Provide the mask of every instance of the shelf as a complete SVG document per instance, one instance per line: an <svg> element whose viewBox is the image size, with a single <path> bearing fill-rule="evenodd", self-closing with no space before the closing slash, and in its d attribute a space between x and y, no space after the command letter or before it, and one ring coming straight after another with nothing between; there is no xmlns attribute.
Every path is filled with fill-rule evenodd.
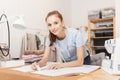
<svg viewBox="0 0 120 80"><path fill-rule="evenodd" d="M102 39L105 38L103 39L108 38L113 38L113 36L107 36L103 37L94 37L90 39Z"/></svg>
<svg viewBox="0 0 120 80"><path fill-rule="evenodd" d="M102 19L92 20L89 22L93 23L96 23L108 21L112 21L114 19L112 18L106 18Z"/></svg>
<svg viewBox="0 0 120 80"><path fill-rule="evenodd" d="M106 48L103 46L92 46L92 48Z"/></svg>
<svg viewBox="0 0 120 80"><path fill-rule="evenodd" d="M92 31L98 31L109 30L113 30L113 27L109 27L105 28L96 28L90 30Z"/></svg>
<svg viewBox="0 0 120 80"><path fill-rule="evenodd" d="M98 53L94 50L99 49L100 49L104 48L105 50L104 44L105 40L110 39L111 39L115 38L116 34L115 36L115 17L113 17L111 18L98 19L94 20L88 20L88 49L90 53L94 54ZM104 25L102 24L107 24L107 27L98 27L100 24ZM110 26L108 24L108 23L111 24L111 23L114 25Z"/></svg>

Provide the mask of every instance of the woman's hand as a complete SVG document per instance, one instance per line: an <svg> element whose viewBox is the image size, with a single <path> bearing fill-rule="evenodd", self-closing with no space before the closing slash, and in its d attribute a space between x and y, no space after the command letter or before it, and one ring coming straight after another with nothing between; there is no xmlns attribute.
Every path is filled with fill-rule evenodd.
<svg viewBox="0 0 120 80"><path fill-rule="evenodd" d="M33 70L38 70L39 68L39 64L35 62L34 62L31 67L32 67Z"/></svg>
<svg viewBox="0 0 120 80"><path fill-rule="evenodd" d="M47 69L49 70L62 68L64 67L62 64L62 63L58 64L53 64L49 66L48 67Z"/></svg>

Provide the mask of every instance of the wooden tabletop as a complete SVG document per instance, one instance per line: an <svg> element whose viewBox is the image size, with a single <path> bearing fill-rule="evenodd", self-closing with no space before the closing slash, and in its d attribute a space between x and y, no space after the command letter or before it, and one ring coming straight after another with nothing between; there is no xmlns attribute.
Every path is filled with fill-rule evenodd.
<svg viewBox="0 0 120 80"><path fill-rule="evenodd" d="M83 77L77 80L120 80L120 76L113 75L106 72L101 69L99 69L95 71L91 73L90 73L84 77Z"/></svg>
<svg viewBox="0 0 120 80"><path fill-rule="evenodd" d="M49 76L45 76L41 75L33 74L29 72L23 72L12 70L9 68L0 68L0 80L120 80L120 76L117 76L109 74L105 72L101 69L99 69L95 71L88 74L84 74L74 75L68 74L70 75L58 76L53 77Z"/></svg>

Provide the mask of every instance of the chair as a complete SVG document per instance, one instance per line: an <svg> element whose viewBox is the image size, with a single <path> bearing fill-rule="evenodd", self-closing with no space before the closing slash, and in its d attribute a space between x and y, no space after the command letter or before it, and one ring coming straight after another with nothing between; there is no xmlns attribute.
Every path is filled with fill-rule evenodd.
<svg viewBox="0 0 120 80"><path fill-rule="evenodd" d="M91 65L94 65L101 66L103 58L104 60L105 58L105 53L103 52L93 55L91 55Z"/></svg>

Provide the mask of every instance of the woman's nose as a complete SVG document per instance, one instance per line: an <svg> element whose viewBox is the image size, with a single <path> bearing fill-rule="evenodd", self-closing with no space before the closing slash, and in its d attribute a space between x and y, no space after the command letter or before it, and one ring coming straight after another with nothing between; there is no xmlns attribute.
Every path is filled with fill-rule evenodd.
<svg viewBox="0 0 120 80"><path fill-rule="evenodd" d="M51 25L53 26L50 28L54 29L55 27L55 25Z"/></svg>
<svg viewBox="0 0 120 80"><path fill-rule="evenodd" d="M52 31L55 29L52 25L49 29Z"/></svg>

